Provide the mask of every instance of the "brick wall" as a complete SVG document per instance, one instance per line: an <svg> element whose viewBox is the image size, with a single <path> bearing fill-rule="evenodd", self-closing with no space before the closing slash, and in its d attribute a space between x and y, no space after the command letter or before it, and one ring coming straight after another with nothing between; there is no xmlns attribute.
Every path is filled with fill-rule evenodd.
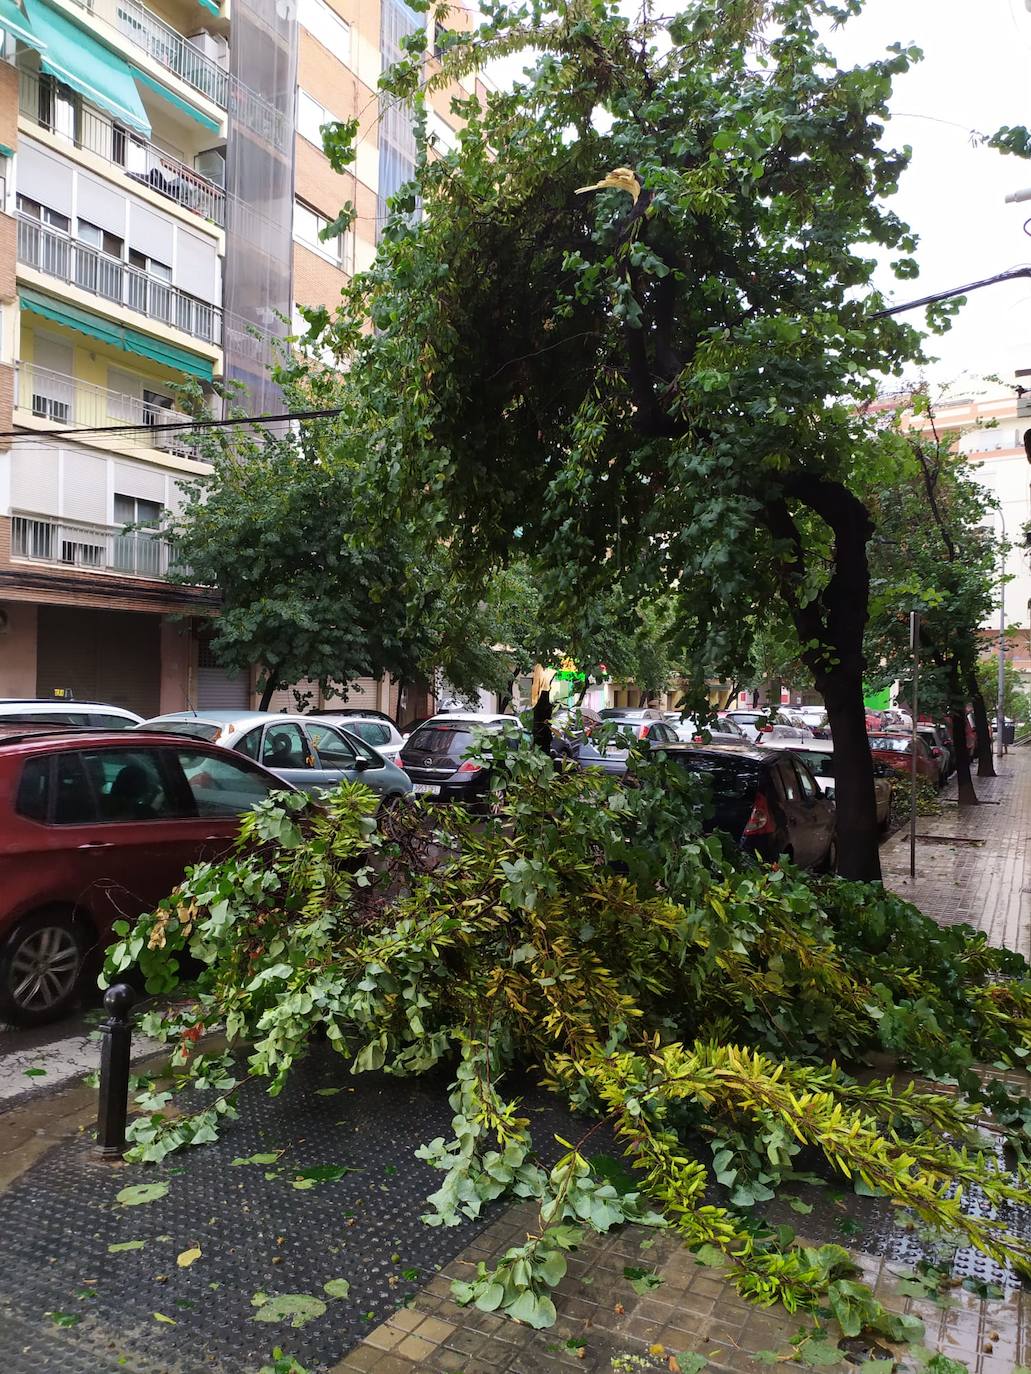
<svg viewBox="0 0 1031 1374"><path fill-rule="evenodd" d="M332 312L339 303L340 292L347 279L342 270L300 244L294 242L294 299L298 304L308 306L324 305Z"/></svg>
<svg viewBox="0 0 1031 1374"><path fill-rule="evenodd" d="M297 196L331 220L336 217L345 201L355 201L355 178L351 175L342 175L335 172L324 154L299 134L296 139L295 168L295 188Z"/></svg>
<svg viewBox="0 0 1031 1374"><path fill-rule="evenodd" d="M0 66L0 142L13 150L17 143L18 87L18 74L15 66L3 62Z"/></svg>

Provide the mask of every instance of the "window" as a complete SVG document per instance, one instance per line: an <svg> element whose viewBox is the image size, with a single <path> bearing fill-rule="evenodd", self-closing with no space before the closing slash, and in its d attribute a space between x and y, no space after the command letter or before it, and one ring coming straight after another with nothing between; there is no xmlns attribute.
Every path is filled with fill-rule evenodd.
<svg viewBox="0 0 1031 1374"><path fill-rule="evenodd" d="M339 117L325 107L316 99L298 87L297 92L296 119L296 131L321 151L323 147L322 129L324 125L340 122Z"/></svg>
<svg viewBox="0 0 1031 1374"><path fill-rule="evenodd" d="M20 215L33 220L47 227L67 234L70 229L70 221L68 217L26 196L19 194L17 198L17 208Z"/></svg>
<svg viewBox="0 0 1031 1374"><path fill-rule="evenodd" d="M329 227L330 220L301 201L294 200L293 235L295 240L348 271L353 270L353 226L342 234L323 240L319 236L321 231Z"/></svg>
<svg viewBox="0 0 1031 1374"><path fill-rule="evenodd" d="M135 249L130 249L128 261L131 265L153 277L159 281L170 284L172 279L172 271L170 266L152 258Z"/></svg>
<svg viewBox="0 0 1031 1374"><path fill-rule="evenodd" d="M316 39L342 62L349 65L351 44L350 29L346 22L322 0L299 0L297 15L299 23Z"/></svg>
<svg viewBox="0 0 1031 1374"><path fill-rule="evenodd" d="M143 388L143 423L148 426L152 426L162 423L166 418L166 413L172 410L172 397Z"/></svg>
<svg viewBox="0 0 1031 1374"><path fill-rule="evenodd" d="M456 33L439 20L435 20L434 25L433 56L439 61L458 36Z"/></svg>
<svg viewBox="0 0 1031 1374"><path fill-rule="evenodd" d="M273 789L269 779L242 760L238 762L209 753L180 748L176 751L196 806L197 814L202 817L229 817L241 814L267 798Z"/></svg>
<svg viewBox="0 0 1031 1374"><path fill-rule="evenodd" d="M262 748L261 763L266 767L273 769L303 769L311 766L307 741L299 726L288 722L281 724L271 724L267 727Z"/></svg>
<svg viewBox="0 0 1031 1374"><path fill-rule="evenodd" d="M812 777L804 764L796 759L796 770L803 799L812 800L817 792L817 787Z"/></svg>
<svg viewBox="0 0 1031 1374"><path fill-rule="evenodd" d="M164 509L160 503L115 493L114 499L114 514L115 522L122 525L139 524L159 526Z"/></svg>
<svg viewBox="0 0 1031 1374"><path fill-rule="evenodd" d="M262 731L260 726L246 733L234 746L234 750L255 761L258 759Z"/></svg>
<svg viewBox="0 0 1031 1374"><path fill-rule="evenodd" d="M50 757L29 759L24 766L18 788L14 810L20 815L38 822L46 822L48 806L50 773Z"/></svg>
<svg viewBox="0 0 1031 1374"><path fill-rule="evenodd" d="M160 573L163 547L159 529L164 509L160 503L116 493L114 497L114 523L120 528L113 536L113 565L116 570L145 575ZM135 529L127 533L123 532L123 526L149 526L153 529Z"/></svg>
<svg viewBox="0 0 1031 1374"><path fill-rule="evenodd" d="M322 767L352 769L356 762L356 752L349 742L333 727L321 724L308 726L308 731Z"/></svg>
<svg viewBox="0 0 1031 1374"><path fill-rule="evenodd" d="M114 258L121 259L123 255L124 245L123 240L117 236L83 219L78 219L77 224L77 236L80 241Z"/></svg>
<svg viewBox="0 0 1031 1374"><path fill-rule="evenodd" d="M391 731L388 724L368 721L351 721L346 728L351 732L374 747L390 744L391 739Z"/></svg>
<svg viewBox="0 0 1031 1374"><path fill-rule="evenodd" d="M79 756L99 802L99 819L113 823L122 823L175 818L183 814L181 807L171 793L155 752L149 749L119 749L85 750ZM60 788L60 767L64 756L59 756L58 780Z"/></svg>

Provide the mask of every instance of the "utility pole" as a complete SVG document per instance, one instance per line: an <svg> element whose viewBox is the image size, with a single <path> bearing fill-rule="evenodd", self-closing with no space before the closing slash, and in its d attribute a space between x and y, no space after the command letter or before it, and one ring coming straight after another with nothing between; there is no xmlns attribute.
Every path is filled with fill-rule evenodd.
<svg viewBox="0 0 1031 1374"><path fill-rule="evenodd" d="M996 757L1001 760L1005 751L1004 738L1005 716L1005 632L1006 628L1005 607L1005 578L1006 532L1005 520L1000 501L999 512L1003 541L1000 551L1000 601L998 657L997 692Z"/></svg>

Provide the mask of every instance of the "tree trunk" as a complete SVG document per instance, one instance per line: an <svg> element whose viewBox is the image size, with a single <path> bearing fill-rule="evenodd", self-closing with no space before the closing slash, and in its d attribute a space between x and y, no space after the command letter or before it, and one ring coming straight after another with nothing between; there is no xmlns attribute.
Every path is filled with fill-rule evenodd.
<svg viewBox="0 0 1031 1374"><path fill-rule="evenodd" d="M977 776L982 777L997 777L993 760L991 732L985 703L975 673L971 671L967 677L967 685L973 709L976 737L976 749L978 760Z"/></svg>
<svg viewBox="0 0 1031 1374"><path fill-rule="evenodd" d="M957 750L958 801L960 805L977 805L979 800L976 794L971 776L969 758L966 745L966 730L967 724L965 712L961 709L953 709L950 717L953 737Z"/></svg>
<svg viewBox="0 0 1031 1374"><path fill-rule="evenodd" d="M532 729L532 736L535 746L551 756L552 750L552 737L551 722L553 710L549 689L543 689L539 695L533 708Z"/></svg>
<svg viewBox="0 0 1031 1374"><path fill-rule="evenodd" d="M823 695L833 740L833 754L837 844L838 848L838 873L845 878L867 881L880 881L879 839L874 792L873 761L866 728L862 673L846 673L839 666L826 674L817 684Z"/></svg>
<svg viewBox="0 0 1031 1374"><path fill-rule="evenodd" d="M267 672L267 675L258 709L261 711L268 711L270 706L271 699L275 692L277 685L276 670L270 667Z"/></svg>

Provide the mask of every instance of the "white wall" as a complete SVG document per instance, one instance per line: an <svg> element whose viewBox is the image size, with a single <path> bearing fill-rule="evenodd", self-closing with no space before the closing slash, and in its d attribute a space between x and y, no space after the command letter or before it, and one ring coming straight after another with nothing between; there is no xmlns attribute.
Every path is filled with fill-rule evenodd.
<svg viewBox="0 0 1031 1374"><path fill-rule="evenodd" d="M1031 598L1031 568L1027 550L1021 545L1021 529L1031 518L1031 468L1023 450L1017 453L988 458L982 462L972 457L971 466L976 476L999 501L1007 535L1013 546L1008 554L1006 568L1011 577L1005 588L1006 623L1025 628L1031 624L1028 603ZM997 530L999 526L997 515L994 522ZM993 617L992 625L997 624L997 617Z"/></svg>

